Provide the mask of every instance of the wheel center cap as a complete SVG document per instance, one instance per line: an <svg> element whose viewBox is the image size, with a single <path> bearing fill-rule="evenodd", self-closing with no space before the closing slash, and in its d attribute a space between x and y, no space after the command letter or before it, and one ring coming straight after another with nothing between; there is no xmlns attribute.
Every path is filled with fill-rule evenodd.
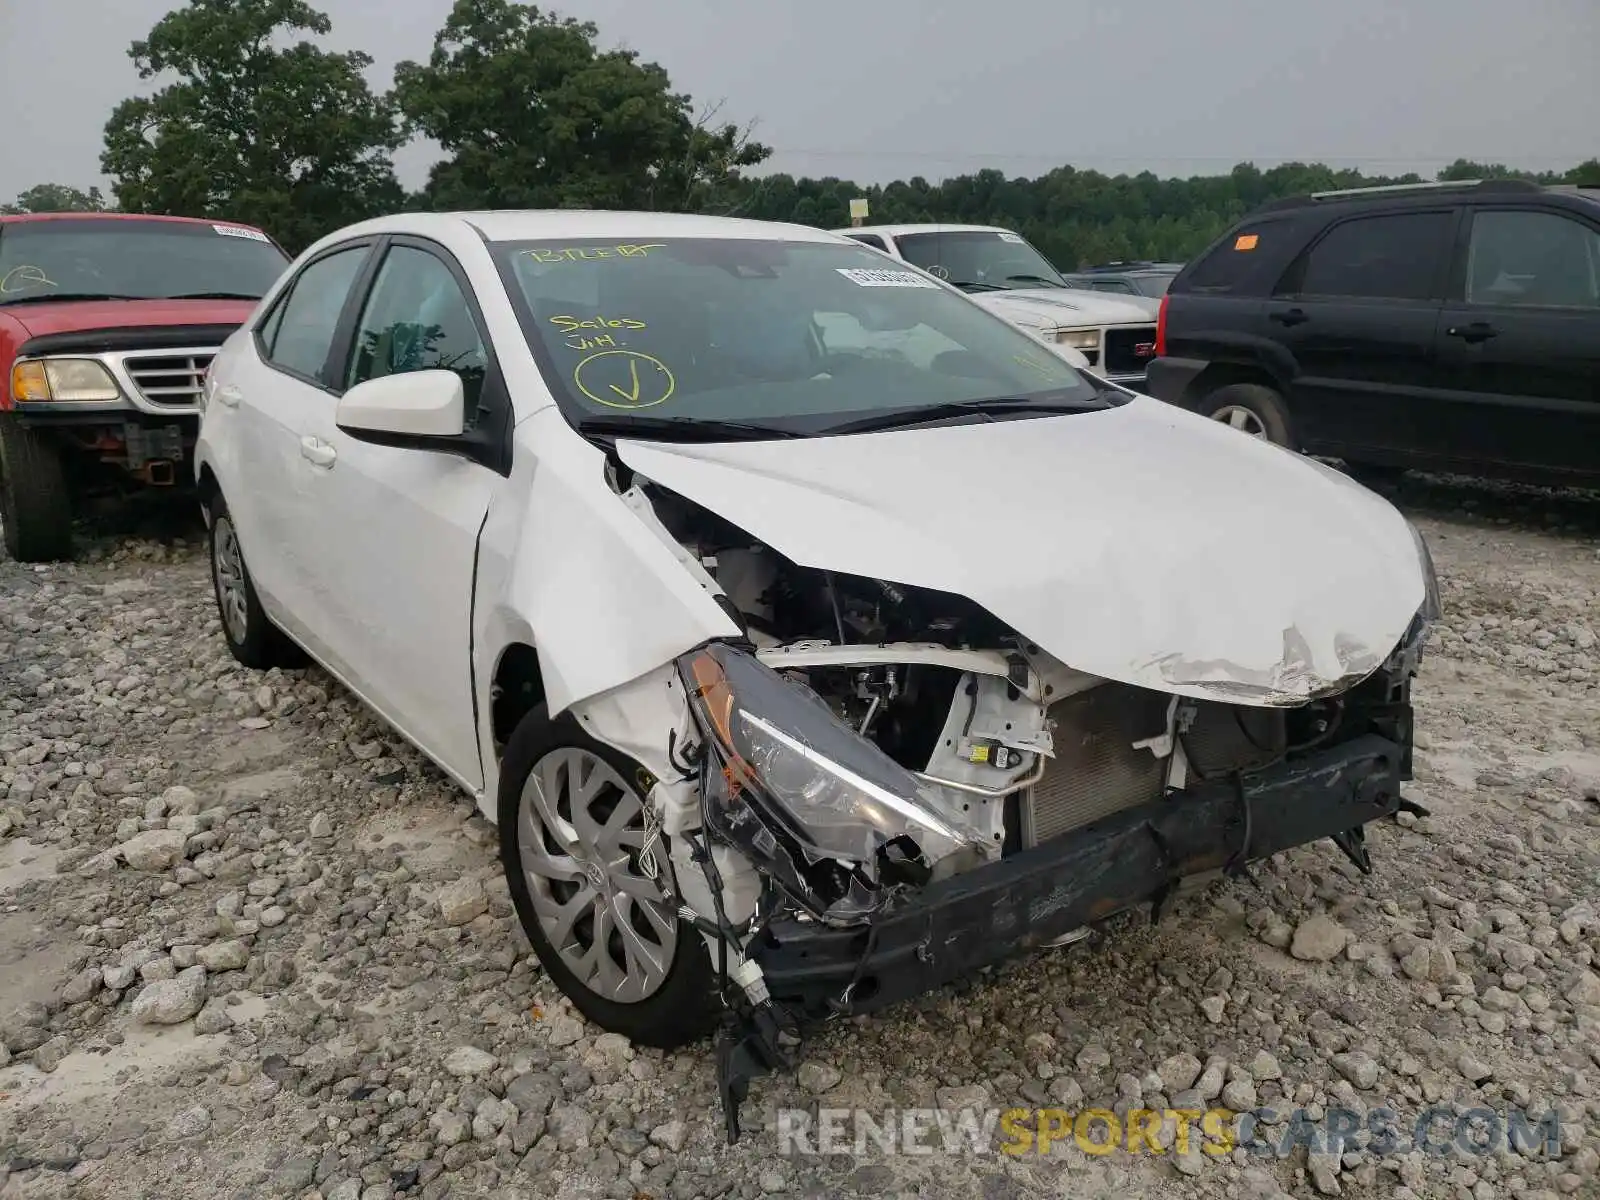
<svg viewBox="0 0 1600 1200"><path fill-rule="evenodd" d="M596 889L602 891L607 890L608 878L605 871L596 863L591 861L583 863L582 868L586 876Z"/></svg>

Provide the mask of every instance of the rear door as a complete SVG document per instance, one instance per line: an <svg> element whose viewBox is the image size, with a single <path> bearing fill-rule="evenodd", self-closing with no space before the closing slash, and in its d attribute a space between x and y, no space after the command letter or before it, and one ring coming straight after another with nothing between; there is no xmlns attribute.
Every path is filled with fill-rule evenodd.
<svg viewBox="0 0 1600 1200"><path fill-rule="evenodd" d="M306 473L303 441L314 415L334 402L327 367L336 329L373 251L371 241L361 241L329 249L304 265L252 336L253 345L231 360L228 376L217 379L207 424L229 422L235 428L211 439L232 457L221 469L222 491L258 592L271 617L320 657L328 656L325 582L308 569L307 542L323 526Z"/></svg>
<svg viewBox="0 0 1600 1200"><path fill-rule="evenodd" d="M1440 433L1448 454L1465 465L1484 464L1567 473L1600 473L1600 222L1564 208L1498 205L1471 210L1459 236L1450 299L1439 316L1440 355L1450 393L1449 414Z"/></svg>
<svg viewBox="0 0 1600 1200"><path fill-rule="evenodd" d="M1444 405L1434 339L1449 270L1450 248L1459 218L1457 207L1444 207L1352 215L1334 221L1298 256L1280 281L1264 313L1274 338L1290 352L1297 366L1288 401L1298 440L1306 450L1382 462L1408 456L1432 446Z"/></svg>

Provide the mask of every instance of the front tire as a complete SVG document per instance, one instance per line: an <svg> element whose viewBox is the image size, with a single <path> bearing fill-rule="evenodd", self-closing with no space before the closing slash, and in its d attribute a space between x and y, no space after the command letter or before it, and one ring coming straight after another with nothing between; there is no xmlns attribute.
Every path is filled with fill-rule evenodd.
<svg viewBox="0 0 1600 1200"><path fill-rule="evenodd" d="M6 549L16 561L28 563L68 560L72 557L73 541L71 506L59 446L47 432L24 425L15 412L0 413L0 517Z"/></svg>
<svg viewBox="0 0 1600 1200"><path fill-rule="evenodd" d="M649 773L621 752L590 737L569 714L551 721L543 704L523 718L507 745L500 775L498 809L502 861L516 913L546 973L590 1022L642 1045L671 1050L699 1040L713 1031L717 1010L710 959L700 932L679 919L674 906L641 867ZM671 879L666 847L659 840L652 852L660 877Z"/></svg>
<svg viewBox="0 0 1600 1200"><path fill-rule="evenodd" d="M214 592L224 637L234 658L248 669L294 668L306 665L308 657L264 613L245 562L237 533L225 504L218 493L210 501L209 555Z"/></svg>
<svg viewBox="0 0 1600 1200"><path fill-rule="evenodd" d="M1221 387L1205 396L1197 407L1199 414L1226 424L1245 434L1268 440L1288 449L1297 449L1288 412L1281 394L1272 388L1259 383L1236 383Z"/></svg>

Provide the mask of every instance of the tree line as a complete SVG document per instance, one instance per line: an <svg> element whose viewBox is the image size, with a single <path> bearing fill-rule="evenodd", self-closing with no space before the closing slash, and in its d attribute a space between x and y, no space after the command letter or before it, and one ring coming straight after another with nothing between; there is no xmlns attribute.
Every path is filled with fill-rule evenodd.
<svg viewBox="0 0 1600 1200"><path fill-rule="evenodd" d="M711 212L829 227L846 225L850 198L867 196L874 222L941 221L1005 225L1025 235L1062 268L1112 260L1188 258L1231 221L1271 198L1308 191L1418 181L1296 162L1263 170L1244 162L1225 175L1161 179L1151 173L1112 176L1065 166L1029 180L989 169L933 183L921 177L866 187L844 179L749 173L770 158L771 148L673 87L666 70L628 50L601 48L597 26L512 0L456 0L425 62L401 62L389 92L375 93L365 78L369 55L326 48L332 21L305 0L191 0L166 15L128 51L141 79L162 86L118 104L107 121L100 169L112 180L111 197L50 182L31 188L0 212L121 211L225 218L260 225L293 251L350 222L393 211L544 207ZM443 152L420 191L408 194L394 175L393 154L417 135L434 140ZM1600 160L1592 159L1566 172L1535 174L1461 160L1439 174L1443 179L1517 175L1543 182L1600 183Z"/></svg>

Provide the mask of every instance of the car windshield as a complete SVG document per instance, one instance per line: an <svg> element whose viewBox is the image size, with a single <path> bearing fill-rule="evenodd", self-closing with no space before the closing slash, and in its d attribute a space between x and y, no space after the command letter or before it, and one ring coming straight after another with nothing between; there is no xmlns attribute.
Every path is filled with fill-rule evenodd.
<svg viewBox="0 0 1600 1200"><path fill-rule="evenodd" d="M985 291L1068 286L1061 275L1040 252L1014 232L968 231L896 234L896 244L905 260L967 291Z"/></svg>
<svg viewBox="0 0 1600 1200"><path fill-rule="evenodd" d="M1002 400L1007 415L1107 406L1127 397L1079 371L1045 345L918 272L896 268L884 256L850 243L739 239L641 239L637 242L501 243L493 251L545 376L569 417L599 426L633 419L659 433L672 422L741 425L745 430L816 434L923 413Z"/></svg>
<svg viewBox="0 0 1600 1200"><path fill-rule="evenodd" d="M165 299L179 297L260 298L289 264L285 255L260 232L224 223L89 218L7 222L0 225L0 304L79 298Z"/></svg>

